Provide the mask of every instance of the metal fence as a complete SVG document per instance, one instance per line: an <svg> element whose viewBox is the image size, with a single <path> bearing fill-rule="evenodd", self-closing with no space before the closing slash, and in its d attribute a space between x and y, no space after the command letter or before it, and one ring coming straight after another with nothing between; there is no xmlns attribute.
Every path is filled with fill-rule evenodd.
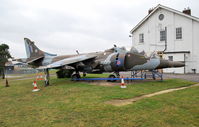
<svg viewBox="0 0 199 127"><path fill-rule="evenodd" d="M33 69L27 68L27 69L13 70L6 69L6 74L32 74L40 72L39 71L35 69Z"/></svg>

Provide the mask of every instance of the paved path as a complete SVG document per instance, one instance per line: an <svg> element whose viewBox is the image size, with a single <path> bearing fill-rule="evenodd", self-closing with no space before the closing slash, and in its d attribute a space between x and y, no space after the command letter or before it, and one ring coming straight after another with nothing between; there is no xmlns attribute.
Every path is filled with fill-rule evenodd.
<svg viewBox="0 0 199 127"><path fill-rule="evenodd" d="M135 102L142 99L147 98L158 95L171 92L180 90L185 89L192 87L199 86L199 84L197 84L193 85L184 87L176 88L164 90L157 92L141 96L130 99L117 100L113 100L106 102L106 104L110 104L116 106L122 106L134 103Z"/></svg>
<svg viewBox="0 0 199 127"><path fill-rule="evenodd" d="M169 78L171 79L172 78L182 79L196 82L199 82L199 74L163 74L164 79Z"/></svg>
<svg viewBox="0 0 199 127"><path fill-rule="evenodd" d="M190 81L199 82L199 74L176 74L164 73L163 75L163 79L173 79L174 78L178 79L182 79ZM131 72L121 72L120 74L124 76L125 77L131 77Z"/></svg>

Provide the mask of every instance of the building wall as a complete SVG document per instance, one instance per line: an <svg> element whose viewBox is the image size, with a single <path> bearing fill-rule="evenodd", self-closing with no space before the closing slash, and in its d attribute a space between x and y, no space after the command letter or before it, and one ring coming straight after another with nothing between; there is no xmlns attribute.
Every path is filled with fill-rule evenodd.
<svg viewBox="0 0 199 127"><path fill-rule="evenodd" d="M160 42L160 30L164 30L166 26L167 30L167 48L166 52L188 51L190 51L190 54L168 54L163 57L167 59L169 58L167 57L173 55L173 60L178 61L182 61L186 60L186 65L185 70L184 69L184 67L180 68L165 69L165 72L184 73L184 72L189 73L193 73L192 69L196 69L197 73L199 73L199 49L198 51L199 45L199 22L193 20L189 18L173 13L173 12L162 9L158 9L155 13L148 18L137 30L133 32L132 36L133 46L137 48L140 51L150 52L157 51L163 51L165 48L165 41ZM176 39L176 28L178 27L182 27L182 39ZM139 35L140 33L144 33L144 43L139 43ZM159 17L160 14L164 14L164 19L160 21L158 17Z"/></svg>
<svg viewBox="0 0 199 127"><path fill-rule="evenodd" d="M192 48L193 46L192 50L193 48L193 54L192 59L193 63L192 67L198 69L196 70L198 74L199 72L199 23L195 21L193 21L193 43Z"/></svg>
<svg viewBox="0 0 199 127"><path fill-rule="evenodd" d="M171 73L184 73L184 70L186 73L186 69L185 71L186 67L182 67L180 68L168 68L164 69L164 72ZM184 60L184 54L168 54L164 55L164 57L166 60L169 56L173 56L173 61L180 61Z"/></svg>

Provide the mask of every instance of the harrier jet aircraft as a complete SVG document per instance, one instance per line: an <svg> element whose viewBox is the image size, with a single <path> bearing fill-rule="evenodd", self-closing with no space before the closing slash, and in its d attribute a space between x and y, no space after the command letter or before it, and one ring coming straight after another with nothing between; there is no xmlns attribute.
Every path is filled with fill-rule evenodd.
<svg viewBox="0 0 199 127"><path fill-rule="evenodd" d="M56 56L58 55L48 53L41 50L35 45L35 43L27 38L24 38L27 57L26 62L27 63L33 67L36 68L40 69L44 69L47 79L47 86L49 83L49 69L69 70L68 75L72 78L80 78L80 72L83 72L84 76L87 73L96 73L111 72L115 72L108 77L110 78L114 78L119 76L119 72L122 71L148 70L152 70L165 68L176 67L181 67L185 66L185 64L181 62L177 62L171 61L166 60L155 57L147 57L144 55L138 52L133 48L129 51L128 51L124 48L119 48L115 44L113 48L105 50L105 51L80 54L77 51L77 54L72 55L68 55Z"/></svg>

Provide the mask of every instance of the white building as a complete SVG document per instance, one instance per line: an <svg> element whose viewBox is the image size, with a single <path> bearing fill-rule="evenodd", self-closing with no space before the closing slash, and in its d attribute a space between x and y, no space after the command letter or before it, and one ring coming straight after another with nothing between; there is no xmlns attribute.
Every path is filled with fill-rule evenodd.
<svg viewBox="0 0 199 127"><path fill-rule="evenodd" d="M160 51L160 52L165 50L165 55L164 53L163 58L168 59L175 61L184 61L187 66L180 68L175 68L165 69L164 72L181 73L195 73L193 72L199 73L199 18L191 16L191 11L189 8L184 10L182 12L160 5L159 5L154 8L149 10L149 14L141 21L131 30L133 46L137 48L140 51L151 52L156 51Z"/></svg>

